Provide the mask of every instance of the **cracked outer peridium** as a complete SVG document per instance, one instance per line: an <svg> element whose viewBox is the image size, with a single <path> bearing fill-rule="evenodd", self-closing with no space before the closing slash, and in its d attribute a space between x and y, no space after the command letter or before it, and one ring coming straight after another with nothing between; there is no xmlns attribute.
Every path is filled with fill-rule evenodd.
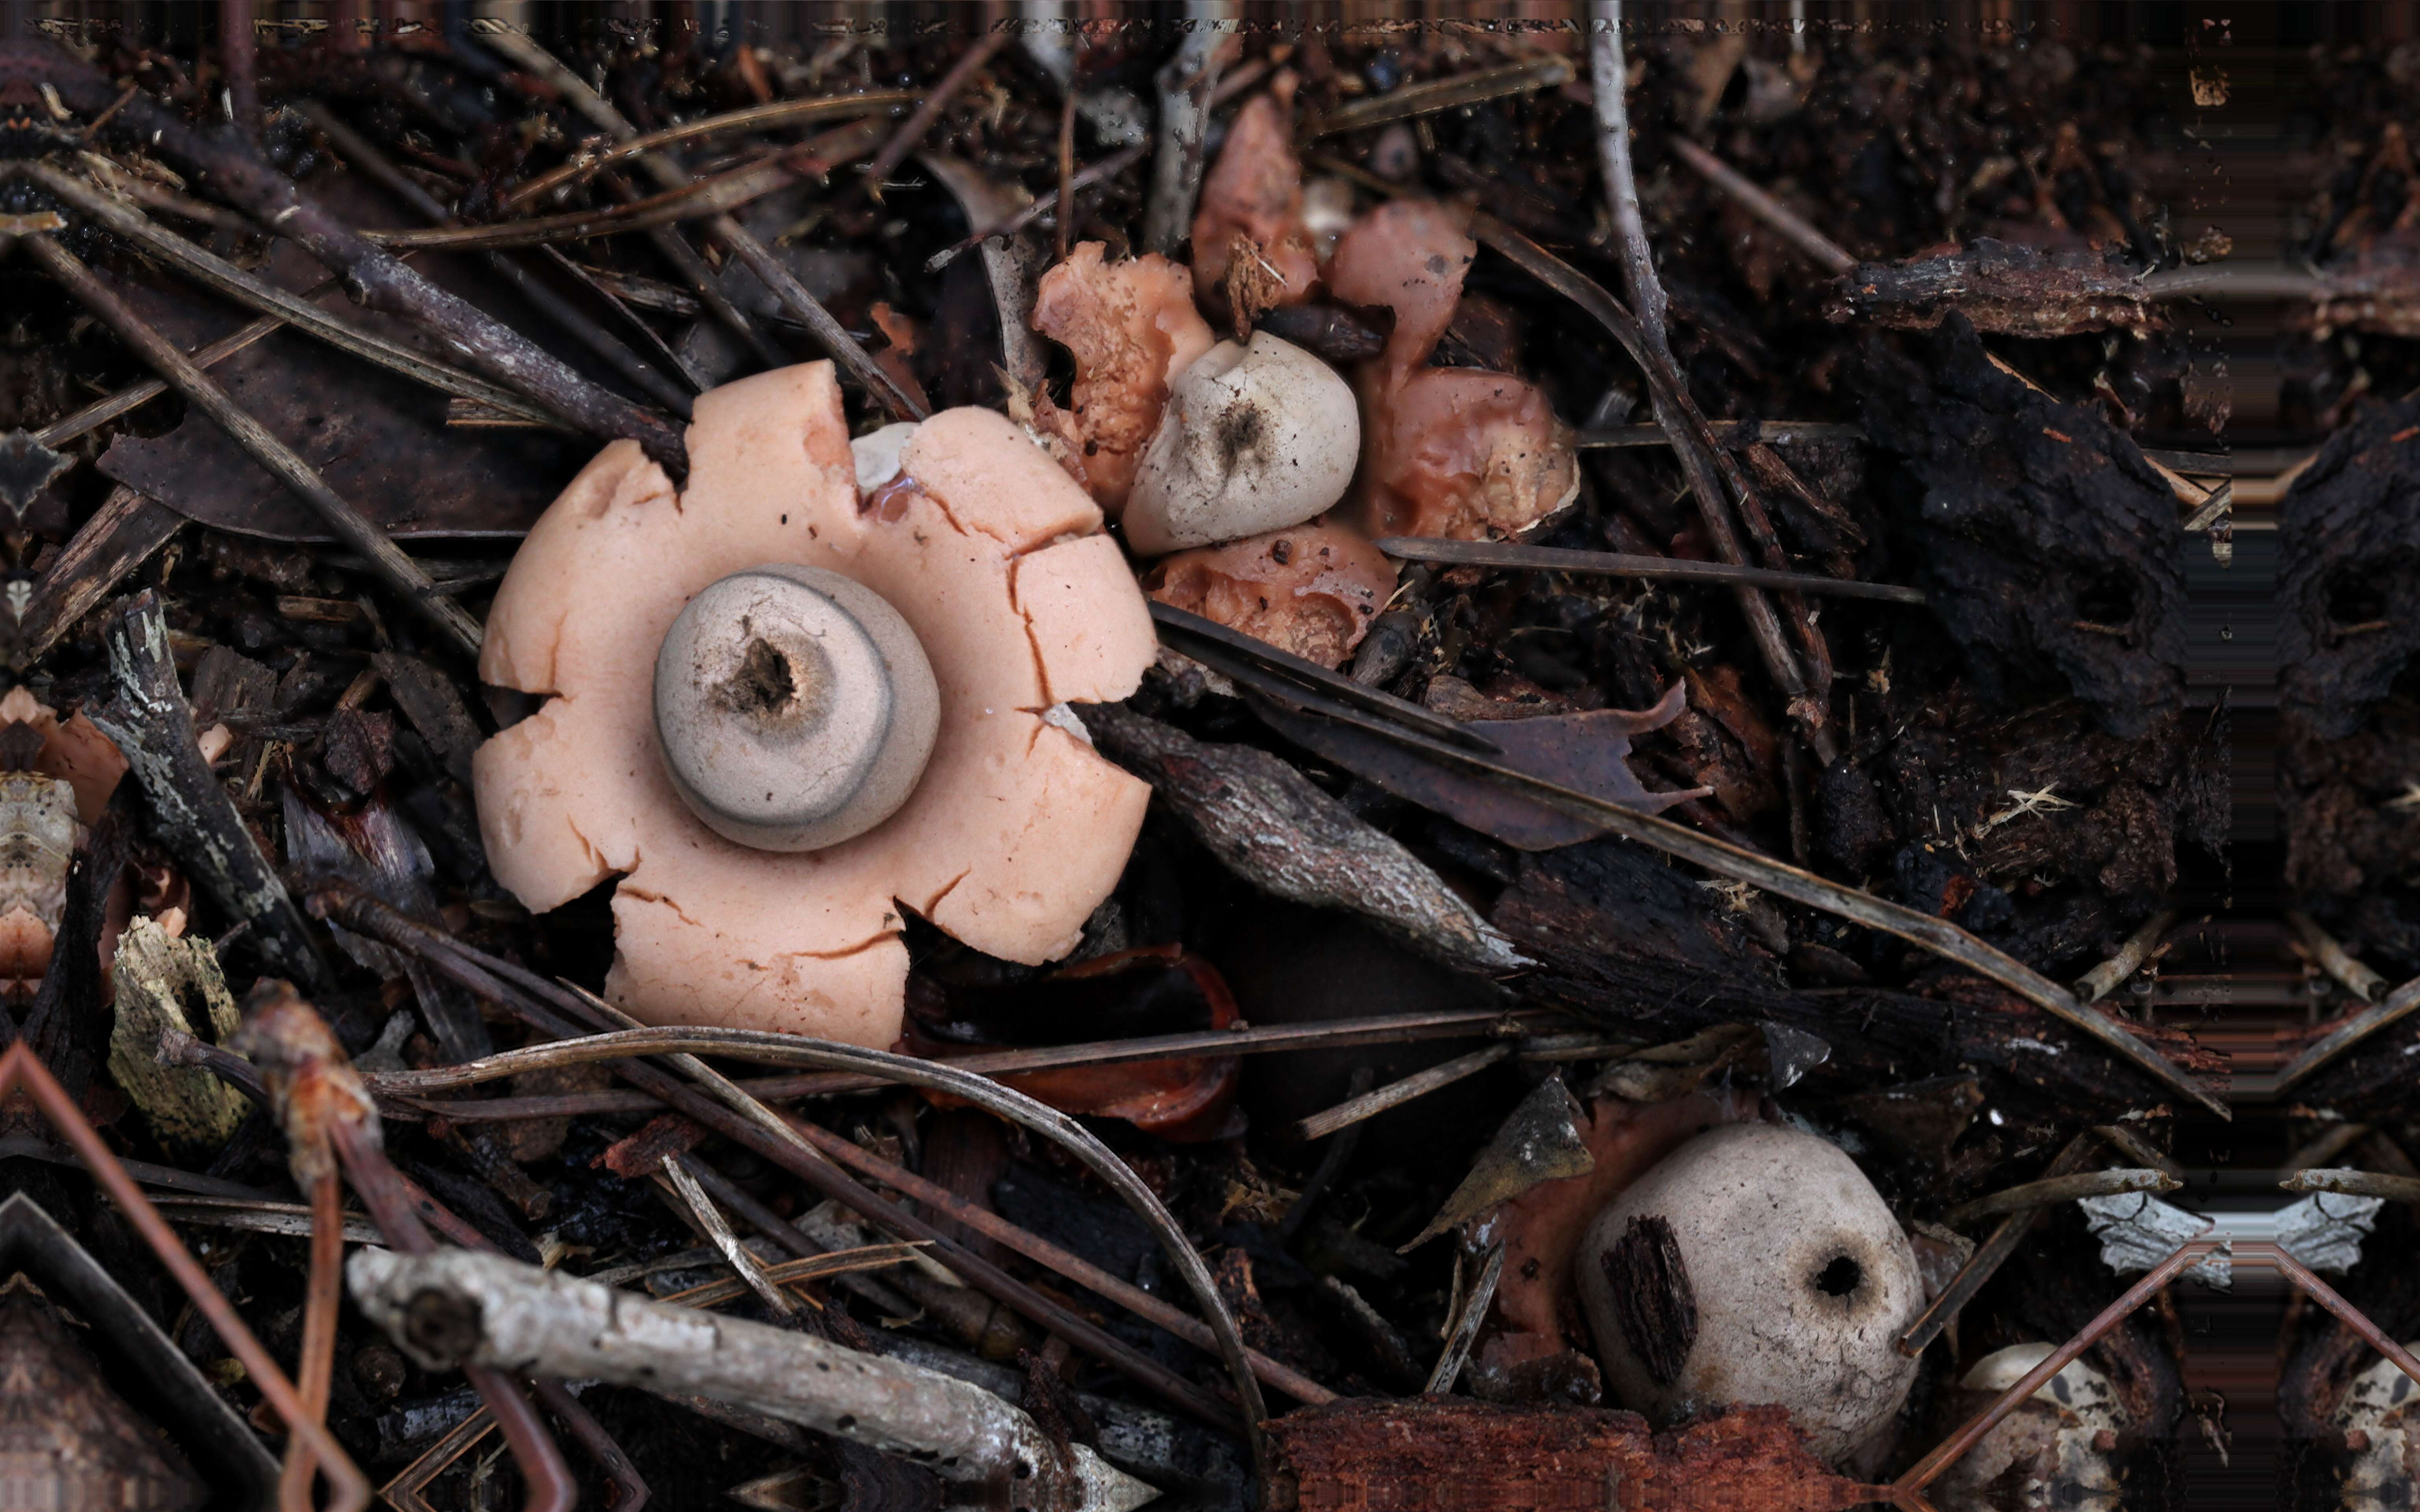
<svg viewBox="0 0 2420 1512"><path fill-rule="evenodd" d="M484 744L473 763L482 833L495 877L534 911L556 907L616 874L617 952L607 994L644 1021L778 1029L880 1047L897 1039L904 994L903 905L982 951L1030 964L1063 957L1116 882L1140 829L1150 790L1044 714L1058 702L1115 701L1132 692L1156 650L1144 601L1092 500L1002 415L966 408L934 415L902 447L900 474L861 502L831 364L817 363L754 376L701 396L688 438L692 474L679 492L632 441L610 443L539 520L516 558L489 618L480 672L489 683L554 696L539 711ZM720 838L690 815L663 771L653 731L649 677L662 636L690 596L726 575L772 560L825 567L863 582L901 611L929 655L943 705L935 749L917 791L892 818L852 841L803 855L756 851Z"/></svg>

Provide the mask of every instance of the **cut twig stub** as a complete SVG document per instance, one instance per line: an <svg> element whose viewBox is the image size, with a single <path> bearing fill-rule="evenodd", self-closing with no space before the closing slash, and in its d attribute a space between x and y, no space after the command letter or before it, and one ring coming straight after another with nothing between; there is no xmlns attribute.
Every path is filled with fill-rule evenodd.
<svg viewBox="0 0 2420 1512"><path fill-rule="evenodd" d="M1679 1378L1697 1337L1699 1320L1697 1304L1687 1269L1670 1223L1661 1215L1633 1215L1622 1237L1601 1256L1601 1263L1612 1288L1622 1335L1655 1381L1668 1385Z"/></svg>
<svg viewBox="0 0 2420 1512"><path fill-rule="evenodd" d="M245 1097L201 1068L163 1066L157 1058L164 1034L202 1032L214 1042L225 1043L240 1026L237 1008L209 943L172 936L153 918L138 918L121 934L115 960L116 1020L108 1060L111 1073L143 1111L155 1136L170 1148L213 1154L231 1135L252 1105Z"/></svg>

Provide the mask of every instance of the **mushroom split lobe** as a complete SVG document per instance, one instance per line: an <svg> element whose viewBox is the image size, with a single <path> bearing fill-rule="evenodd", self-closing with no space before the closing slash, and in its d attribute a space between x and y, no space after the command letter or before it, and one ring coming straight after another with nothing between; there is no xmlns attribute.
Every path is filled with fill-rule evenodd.
<svg viewBox="0 0 2420 1512"><path fill-rule="evenodd" d="M934 748L941 711L935 675L920 641L897 610L874 591L835 572L795 563L768 563L725 577L707 586L684 608L661 641L654 673L653 710L659 748L675 788L699 821L734 842L770 851L798 852L825 848L861 834L895 812L912 793Z"/></svg>

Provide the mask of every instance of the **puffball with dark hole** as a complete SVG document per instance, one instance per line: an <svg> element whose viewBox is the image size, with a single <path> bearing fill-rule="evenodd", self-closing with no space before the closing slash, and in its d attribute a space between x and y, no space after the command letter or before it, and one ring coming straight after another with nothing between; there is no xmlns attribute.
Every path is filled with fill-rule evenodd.
<svg viewBox="0 0 2420 1512"><path fill-rule="evenodd" d="M1142 457L1121 520L1129 547L1146 557L1247 537L1304 523L1342 500L1359 458L1361 431L1352 387L1316 356L1265 332L1254 332L1248 344L1224 341L1190 364L1175 380L1166 411Z"/></svg>
<svg viewBox="0 0 2420 1512"><path fill-rule="evenodd" d="M1904 1402L1918 1363L1897 1350L1896 1339L1919 1313L1924 1300L1913 1248L1885 1202L1848 1155L1821 1136L1749 1122L1717 1128L1679 1148L1607 1205L1578 1249L1575 1279L1611 1396L1662 1426L1739 1405L1782 1405L1817 1454L1837 1463L1888 1427Z"/></svg>
<svg viewBox="0 0 2420 1512"><path fill-rule="evenodd" d="M939 700L929 660L905 619L881 595L833 571L791 563L768 563L719 579L690 600L666 633L656 662L653 701L658 733L672 782L697 819L725 838L759 849L794 852L822 849L861 834L893 814L916 788L939 732Z"/></svg>

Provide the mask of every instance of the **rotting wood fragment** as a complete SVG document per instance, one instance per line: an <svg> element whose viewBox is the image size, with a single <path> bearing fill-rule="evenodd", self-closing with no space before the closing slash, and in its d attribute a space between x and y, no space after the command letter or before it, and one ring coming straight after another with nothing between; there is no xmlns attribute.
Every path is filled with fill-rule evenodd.
<svg viewBox="0 0 2420 1512"><path fill-rule="evenodd" d="M1507 1409L1457 1399L1350 1400L1291 1413L1268 1425L1284 1472L1268 1488L1271 1512L1435 1512L1484 1506L1495 1512L1544 1512L1596 1507L1614 1512L1844 1512L1872 1500L1875 1491L1832 1473L1810 1453L1780 1407L1743 1407L1673 1433L1653 1434L1636 1413L1581 1409Z"/></svg>
<svg viewBox="0 0 2420 1512"><path fill-rule="evenodd" d="M1979 239L1956 253L1893 263L1862 263L1842 276L1825 313L1835 321L1904 329L1938 327L1950 313L1962 314L1979 331L2040 339L2109 330L2141 332L2164 323L2133 269L2113 251L2105 255L2086 250L2049 252L2030 246Z"/></svg>

